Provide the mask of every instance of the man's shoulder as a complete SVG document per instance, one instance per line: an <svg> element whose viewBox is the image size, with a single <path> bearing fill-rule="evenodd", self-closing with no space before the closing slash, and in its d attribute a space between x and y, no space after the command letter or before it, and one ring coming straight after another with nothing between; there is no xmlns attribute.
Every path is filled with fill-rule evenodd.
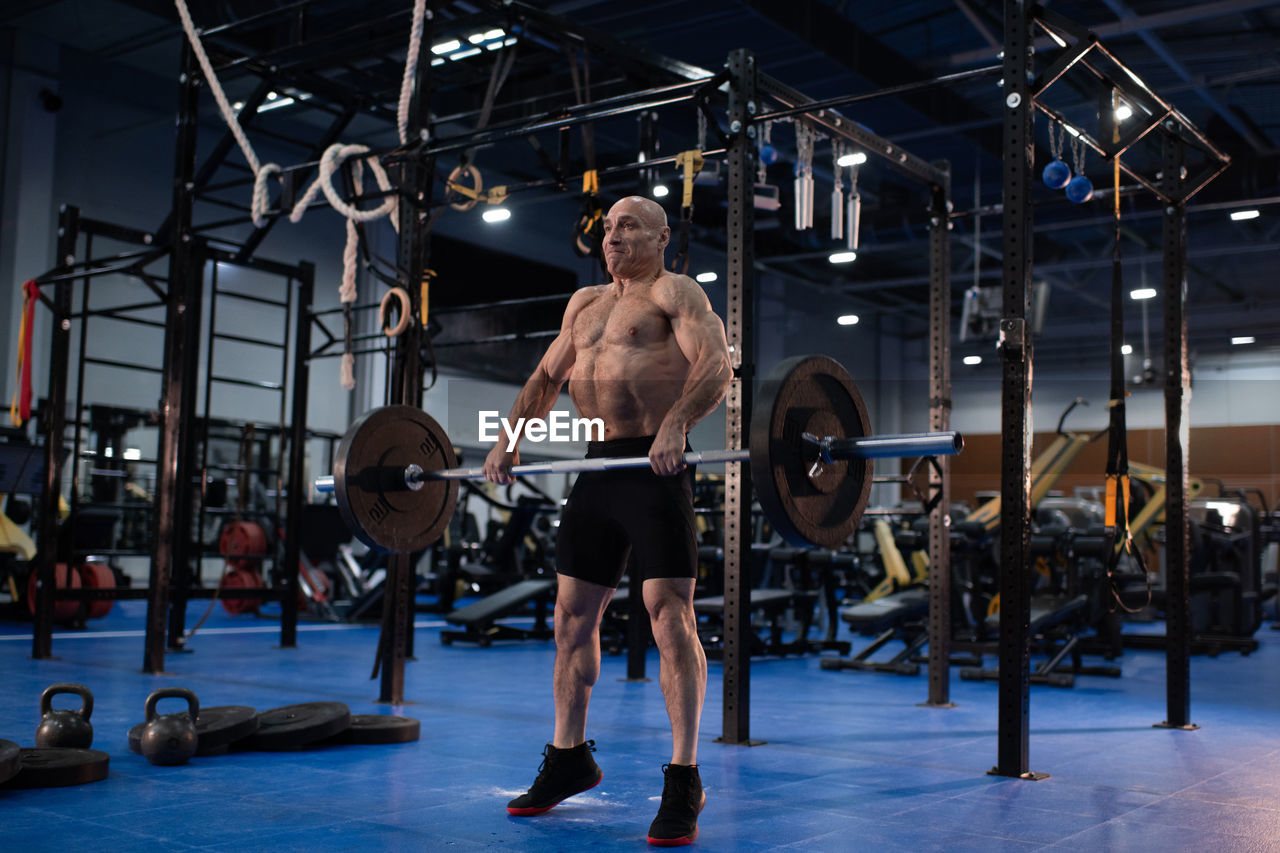
<svg viewBox="0 0 1280 853"><path fill-rule="evenodd" d="M655 303L670 313L675 313L683 306L700 305L708 301L703 287L689 276L673 272L665 272L654 283L651 290L651 295Z"/></svg>
<svg viewBox="0 0 1280 853"><path fill-rule="evenodd" d="M578 289L571 295L568 307L573 310L579 310L605 293L610 286L606 284L590 285Z"/></svg>

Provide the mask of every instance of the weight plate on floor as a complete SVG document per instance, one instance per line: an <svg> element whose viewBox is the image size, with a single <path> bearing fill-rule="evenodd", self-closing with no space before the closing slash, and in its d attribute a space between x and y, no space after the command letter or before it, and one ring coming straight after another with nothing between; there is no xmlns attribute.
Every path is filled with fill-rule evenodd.
<svg viewBox="0 0 1280 853"><path fill-rule="evenodd" d="M109 754L98 750L73 748L21 748L20 753L20 766L16 775L0 785L2 789L25 789L72 786L98 781L106 778L108 774Z"/></svg>
<svg viewBox="0 0 1280 853"><path fill-rule="evenodd" d="M420 735L420 721L416 719L391 715L360 715L351 715L350 727L329 739L326 743L335 745L350 744L359 744L366 745L404 743L418 740Z"/></svg>
<svg viewBox="0 0 1280 853"><path fill-rule="evenodd" d="M0 783L7 781L19 771L21 753L18 744L7 740L0 740Z"/></svg>
<svg viewBox="0 0 1280 853"><path fill-rule="evenodd" d="M457 466L452 444L442 426L422 410L411 406L395 405L374 409L357 420L344 435L336 454L333 467L335 497L344 520L362 543L389 552L410 552L424 549L439 539L453 515L460 485L454 480L434 480L408 486L404 474L410 464L428 472Z"/></svg>
<svg viewBox="0 0 1280 853"><path fill-rule="evenodd" d="M762 508L780 535L791 545L810 545L838 549L858 526L869 499L874 465L870 459L849 459L826 463L819 460L817 446L801 438L805 431L819 437L858 438L871 437L870 421L863 400L852 378L837 361L820 355L785 359L766 378L756 401L749 438L752 481Z"/></svg>
<svg viewBox="0 0 1280 853"><path fill-rule="evenodd" d="M346 704L335 702L315 702L286 706L262 712L257 717L259 725L257 732L245 739L243 745L249 749L272 750L287 749L312 744L334 736L346 729L350 724L350 710Z"/></svg>
<svg viewBox="0 0 1280 853"><path fill-rule="evenodd" d="M218 754L226 747L253 734L258 730L259 722L256 710L252 707L231 705L200 708L196 724L198 739L197 755ZM131 727L128 732L128 745L132 752L141 754L141 738L147 724L143 722Z"/></svg>

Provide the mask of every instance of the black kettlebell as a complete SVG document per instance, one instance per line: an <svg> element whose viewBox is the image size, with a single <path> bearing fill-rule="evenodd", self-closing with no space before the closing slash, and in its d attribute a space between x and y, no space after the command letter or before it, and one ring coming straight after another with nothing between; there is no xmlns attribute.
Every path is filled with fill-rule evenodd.
<svg viewBox="0 0 1280 853"><path fill-rule="evenodd" d="M93 695L86 686L75 683L59 683L50 686L41 694L40 709L42 717L35 736L36 747L46 748L90 748L93 738L93 728L89 721L93 708ZM52 699L56 694L73 693L83 698L81 706L77 711L52 709Z"/></svg>
<svg viewBox="0 0 1280 853"><path fill-rule="evenodd" d="M145 709L146 724L141 735L141 753L154 765L171 766L185 764L196 751L198 746L198 736L196 722L199 712L199 704L196 695L189 688L171 687L155 690L146 698ZM188 710L176 714L157 715L156 706L159 700L168 697L185 698L188 703Z"/></svg>

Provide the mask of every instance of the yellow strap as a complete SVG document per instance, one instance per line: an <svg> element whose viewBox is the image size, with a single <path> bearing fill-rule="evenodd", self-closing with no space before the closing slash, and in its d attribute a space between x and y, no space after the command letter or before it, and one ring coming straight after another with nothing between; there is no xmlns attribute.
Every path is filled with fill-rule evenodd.
<svg viewBox="0 0 1280 853"><path fill-rule="evenodd" d="M22 372L25 360L26 339L29 332L27 321L27 303L29 296L24 299L21 315L18 345L18 354L15 379L15 392L11 398L10 413L11 422L14 427L22 427L23 423L18 410L19 404L19 398L22 392Z"/></svg>
<svg viewBox="0 0 1280 853"><path fill-rule="evenodd" d="M1106 490L1104 526L1112 527L1116 516L1118 494L1122 493L1127 517L1131 505L1130 500L1130 479L1127 473L1119 475L1108 475L1106 481ZM1128 528L1128 518L1123 520L1124 529Z"/></svg>
<svg viewBox="0 0 1280 853"><path fill-rule="evenodd" d="M599 192L599 179L597 170L592 169L587 171L583 175L583 182L582 193L594 195Z"/></svg>
<svg viewBox="0 0 1280 853"><path fill-rule="evenodd" d="M687 207L691 206L693 202L693 191L694 179L703 166L704 160L701 150L693 149L678 153L676 160L677 167L683 169L683 195L682 206Z"/></svg>

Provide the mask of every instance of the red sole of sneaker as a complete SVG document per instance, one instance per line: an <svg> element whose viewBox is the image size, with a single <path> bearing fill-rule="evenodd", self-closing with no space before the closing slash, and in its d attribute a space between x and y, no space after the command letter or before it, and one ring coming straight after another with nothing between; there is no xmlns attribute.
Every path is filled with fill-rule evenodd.
<svg viewBox="0 0 1280 853"><path fill-rule="evenodd" d="M555 802L550 805L542 807L524 808L514 808L507 806L508 815L522 817L535 816L549 811L569 797L563 799ZM601 777L593 784L569 796L575 796L599 785L603 777L601 773Z"/></svg>
<svg viewBox="0 0 1280 853"><path fill-rule="evenodd" d="M686 846L692 844L698 834L696 827L694 832L691 836L669 839L659 839L651 837L647 837L647 841L651 846L664 847Z"/></svg>

